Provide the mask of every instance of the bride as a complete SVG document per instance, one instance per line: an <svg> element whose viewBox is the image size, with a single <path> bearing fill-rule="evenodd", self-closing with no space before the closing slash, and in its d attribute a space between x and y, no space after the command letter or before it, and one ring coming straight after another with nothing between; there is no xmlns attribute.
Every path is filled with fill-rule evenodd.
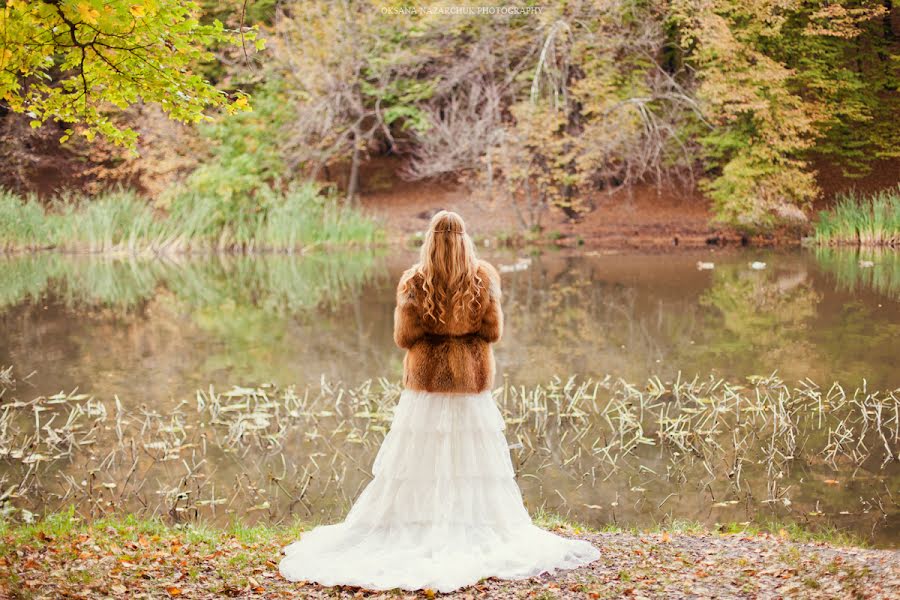
<svg viewBox="0 0 900 600"><path fill-rule="evenodd" d="M406 349L402 392L389 430L373 463L374 478L365 488L342 523L317 527L286 548L279 570L287 580L309 580L326 586L347 585L375 590L428 588L446 593L475 583L483 578L522 579L559 569L576 568L598 559L601 553L587 541L565 539L535 526L525 508L514 475L502 417L491 396L495 367L491 344L499 340L503 329L499 273L487 262L477 259L461 216L443 210L432 217L418 263L404 273L398 286L394 328L396 345Z"/></svg>

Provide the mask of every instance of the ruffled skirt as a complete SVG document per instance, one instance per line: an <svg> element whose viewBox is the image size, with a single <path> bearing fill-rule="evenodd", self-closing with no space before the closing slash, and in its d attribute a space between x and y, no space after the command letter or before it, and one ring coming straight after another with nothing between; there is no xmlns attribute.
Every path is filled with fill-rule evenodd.
<svg viewBox="0 0 900 600"><path fill-rule="evenodd" d="M373 464L374 479L366 486L343 522L314 528L286 548L279 570L286 579L312 581L326 586L345 585L377 590L399 588L408 590L427 589L448 592L478 582L481 578L522 579L561 569L571 569L599 559L600 552L588 542L560 537L534 525L524 506L503 432L505 425L489 391L477 394L443 394L404 390L396 408L392 423Z"/></svg>

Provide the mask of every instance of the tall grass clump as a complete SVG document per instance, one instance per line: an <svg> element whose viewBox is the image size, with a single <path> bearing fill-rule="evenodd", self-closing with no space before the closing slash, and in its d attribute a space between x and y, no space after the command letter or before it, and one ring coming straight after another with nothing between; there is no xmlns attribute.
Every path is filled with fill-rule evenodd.
<svg viewBox="0 0 900 600"><path fill-rule="evenodd" d="M55 246L55 234L52 221L48 218L44 208L33 196L22 197L7 190L0 189L0 251L31 250Z"/></svg>
<svg viewBox="0 0 900 600"><path fill-rule="evenodd" d="M216 198L191 190L176 197L171 208L174 238L179 247L187 246L192 249L212 249L220 251L259 252L292 252L318 246L340 246L375 243L380 237L380 231L374 220L343 204L332 194L322 192L314 183L306 183L282 191L267 187L255 190L253 197L240 202L218 202Z"/></svg>
<svg viewBox="0 0 900 600"><path fill-rule="evenodd" d="M190 188L174 196L167 211L159 210L133 192L122 190L108 192L92 199L71 196L58 198L45 207L35 199L0 191L0 252L9 252L54 249L71 252L136 255L143 254L175 254L185 252L293 252L323 246L369 245L380 239L381 232L374 220L343 204L332 194L323 192L314 184L306 183L283 191L272 187L264 187L238 202L226 201L220 196Z"/></svg>
<svg viewBox="0 0 900 600"><path fill-rule="evenodd" d="M154 248L164 236L168 224L155 216L152 207L133 192L122 190L107 193L91 200L82 197L71 200L58 201L59 213L50 217L58 222L57 248L64 250L93 252L123 252L136 253L141 250Z"/></svg>
<svg viewBox="0 0 900 600"><path fill-rule="evenodd" d="M837 204L833 208L821 212L815 228L815 242L820 245L900 246L900 186L875 193L867 197L851 192L839 197Z"/></svg>
<svg viewBox="0 0 900 600"><path fill-rule="evenodd" d="M375 242L379 236L379 231L374 221L337 200L333 195L320 195L313 184L306 184L289 191L270 203L265 218L260 227L258 238L261 242L273 248L288 249L315 244L336 245L344 245L358 243L366 244Z"/></svg>

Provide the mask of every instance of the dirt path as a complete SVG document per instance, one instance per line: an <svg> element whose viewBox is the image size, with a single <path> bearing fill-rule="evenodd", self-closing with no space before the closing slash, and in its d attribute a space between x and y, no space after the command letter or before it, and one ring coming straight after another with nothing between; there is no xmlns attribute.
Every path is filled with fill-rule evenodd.
<svg viewBox="0 0 900 600"><path fill-rule="evenodd" d="M836 547L820 543L801 543L774 535L659 533L589 533L567 527L555 529L560 534L588 540L601 550L603 558L581 569L519 581L485 580L474 586L444 595L427 590L414 593L399 591L377 592L352 588L331 588L285 581L276 570L281 547L301 533L284 528L228 531L151 525L126 521L71 527L21 527L0 537L0 598L223 598L417 598L490 599L537 598L857 598L886 599L900 597L900 551Z"/></svg>

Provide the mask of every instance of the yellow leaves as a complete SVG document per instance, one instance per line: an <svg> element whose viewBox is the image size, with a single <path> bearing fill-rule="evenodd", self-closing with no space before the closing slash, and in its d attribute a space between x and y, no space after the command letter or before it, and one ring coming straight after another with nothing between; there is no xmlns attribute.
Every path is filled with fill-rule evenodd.
<svg viewBox="0 0 900 600"><path fill-rule="evenodd" d="M235 114L239 112L250 111L252 109L249 103L249 96L245 94L238 92L237 96L234 101L229 104L226 108L228 114Z"/></svg>
<svg viewBox="0 0 900 600"><path fill-rule="evenodd" d="M145 11L145 7L139 4L135 4L130 6L129 11L133 17L137 19L142 17L146 14Z"/></svg>
<svg viewBox="0 0 900 600"><path fill-rule="evenodd" d="M827 5L810 15L809 23L803 32L804 36L824 36L848 39L854 38L862 33L862 26L865 22L884 17L888 10L883 6L856 8L848 8L838 3Z"/></svg>
<svg viewBox="0 0 900 600"><path fill-rule="evenodd" d="M76 7L77 14L78 14L82 21L88 24L96 24L100 16L100 12L89 3L84 1L79 3Z"/></svg>

